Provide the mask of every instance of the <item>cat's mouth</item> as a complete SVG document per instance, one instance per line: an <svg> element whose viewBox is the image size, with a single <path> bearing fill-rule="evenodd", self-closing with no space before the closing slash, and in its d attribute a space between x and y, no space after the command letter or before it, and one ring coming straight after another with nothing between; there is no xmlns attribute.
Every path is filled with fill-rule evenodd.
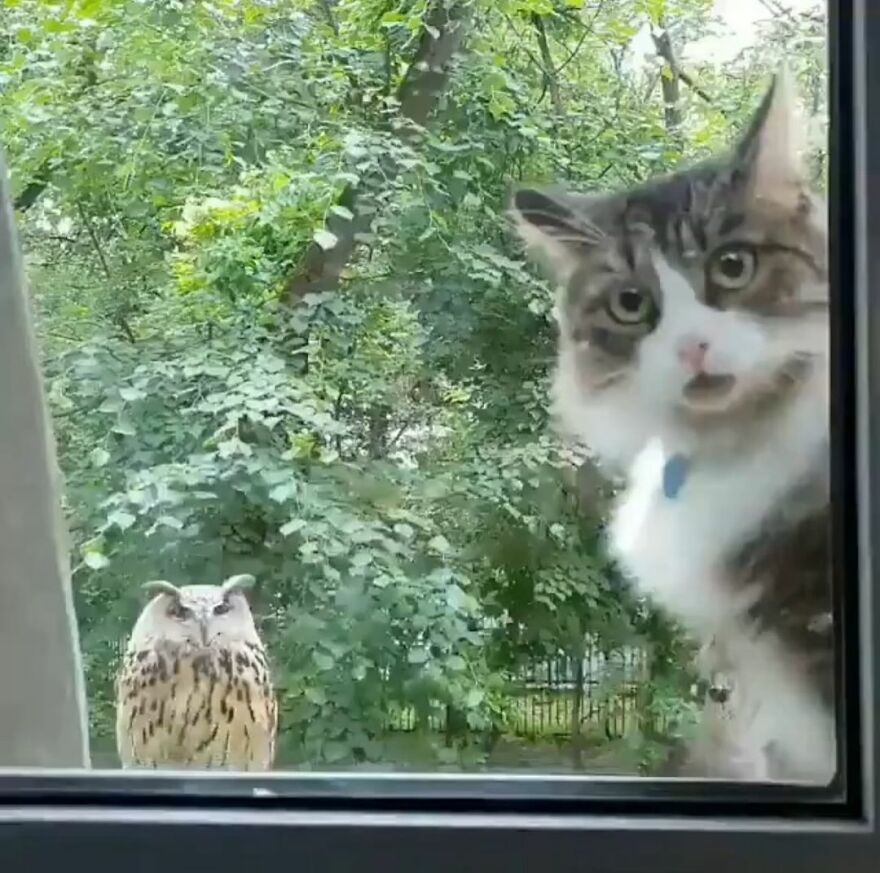
<svg viewBox="0 0 880 873"><path fill-rule="evenodd" d="M712 405L724 400L730 395L736 382L736 378L732 375L727 373L713 374L704 372L695 376L684 385L683 394L686 400L699 406Z"/></svg>
<svg viewBox="0 0 880 873"><path fill-rule="evenodd" d="M785 400L795 396L813 369L816 358L808 354L795 354L761 379L743 379L729 373L716 374L702 373L689 380L683 388L679 413L693 426L724 426L731 421L731 416L744 416L750 420L756 420L771 412Z"/></svg>

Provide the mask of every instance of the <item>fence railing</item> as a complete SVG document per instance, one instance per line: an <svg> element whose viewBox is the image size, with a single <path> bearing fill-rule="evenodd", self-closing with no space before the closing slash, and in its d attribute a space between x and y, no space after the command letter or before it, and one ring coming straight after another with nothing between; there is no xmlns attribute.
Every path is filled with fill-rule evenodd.
<svg viewBox="0 0 880 873"><path fill-rule="evenodd" d="M509 682L505 721L508 732L523 737L561 737L574 735L576 721L582 735L601 730L609 738L622 737L635 726L641 716L638 710L638 693L647 676L647 656L642 649L619 650L607 653L590 646L579 668L576 660L565 656L529 662L513 674ZM443 733L447 726L447 712L439 707L420 725L415 709L407 707L390 714L389 730L410 731L420 727Z"/></svg>

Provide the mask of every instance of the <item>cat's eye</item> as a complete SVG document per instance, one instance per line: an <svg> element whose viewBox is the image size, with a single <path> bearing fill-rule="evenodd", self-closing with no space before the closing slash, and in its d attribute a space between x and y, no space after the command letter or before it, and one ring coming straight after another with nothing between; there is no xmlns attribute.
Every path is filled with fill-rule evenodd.
<svg viewBox="0 0 880 873"><path fill-rule="evenodd" d="M222 615L228 613L231 609L231 605L228 601L224 600L216 605L213 609L214 615Z"/></svg>
<svg viewBox="0 0 880 873"><path fill-rule="evenodd" d="M726 290L739 290L749 285L753 279L757 268L758 259L754 248L750 246L739 245L722 249L713 255L707 270L707 279L712 286Z"/></svg>
<svg viewBox="0 0 880 873"><path fill-rule="evenodd" d="M618 323L628 325L638 324L647 321L650 317L653 310L653 300L650 294L638 288L628 286L616 289L609 294L606 303L607 312Z"/></svg>

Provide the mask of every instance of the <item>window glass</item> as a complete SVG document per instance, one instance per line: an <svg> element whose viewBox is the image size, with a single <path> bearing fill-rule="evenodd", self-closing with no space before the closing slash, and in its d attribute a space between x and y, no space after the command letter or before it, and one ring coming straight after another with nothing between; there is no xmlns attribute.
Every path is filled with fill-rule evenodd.
<svg viewBox="0 0 880 873"><path fill-rule="evenodd" d="M62 628L63 596L36 611L23 594L6 619L27 631L27 662L66 663L58 697L75 708L81 666L92 768L269 770L700 777L827 784L837 771L829 503L826 7L810 0L351 1L46 3L18 0L0 18L0 126L59 468L80 656ZM85 764L72 734L62 759L0 748L0 765Z"/></svg>

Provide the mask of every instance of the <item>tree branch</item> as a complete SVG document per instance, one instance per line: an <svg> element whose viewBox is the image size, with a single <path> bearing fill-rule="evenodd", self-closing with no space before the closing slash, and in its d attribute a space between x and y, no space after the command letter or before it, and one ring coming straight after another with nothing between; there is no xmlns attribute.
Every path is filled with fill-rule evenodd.
<svg viewBox="0 0 880 873"><path fill-rule="evenodd" d="M450 62L462 44L470 11L467 3L436 0L426 20L421 39L412 62L398 90L399 116L404 122L396 131L401 138L409 139L417 135L438 102L447 82ZM335 238L335 244L327 250L316 242L311 243L286 284L282 296L287 303L294 303L308 294L335 287L341 273L353 254L358 242L358 235L369 231L372 212L359 204L359 198L366 186L363 182L359 185L348 184L336 203L352 214L352 219L331 211L325 227Z"/></svg>
<svg viewBox="0 0 880 873"><path fill-rule="evenodd" d="M549 46L543 19L541 15L533 13L531 18L537 32L537 40L542 61L542 67L545 86L549 91L556 116L564 115L564 108Z"/></svg>
<svg viewBox="0 0 880 873"><path fill-rule="evenodd" d="M667 131L673 140L680 144L681 136L681 125L680 92L679 88L680 72L674 52L668 30L664 29L658 32L652 30L652 37L658 54L664 61L668 69L661 76L661 85L664 103L664 117Z"/></svg>
<svg viewBox="0 0 880 873"><path fill-rule="evenodd" d="M101 244L87 213L81 203L77 201L77 209L85 227L102 269L107 279L112 281L113 277L103 251ZM118 310L115 314L113 320L131 344L136 344L136 338L133 331L124 314Z"/></svg>
<svg viewBox="0 0 880 873"><path fill-rule="evenodd" d="M81 203L77 201L77 209L82 220L102 269L107 279L112 279L112 275L107 262L104 256L100 242L88 216Z"/></svg>
<svg viewBox="0 0 880 873"><path fill-rule="evenodd" d="M691 76L680 69L677 70L678 78L699 97L708 104L714 106L714 102L707 92L701 88ZM724 110L718 110L725 114Z"/></svg>
<svg viewBox="0 0 880 873"><path fill-rule="evenodd" d="M579 52L588 35L590 35L591 31L585 29L582 33L575 46L571 51L566 59L552 70L556 76L572 62Z"/></svg>

